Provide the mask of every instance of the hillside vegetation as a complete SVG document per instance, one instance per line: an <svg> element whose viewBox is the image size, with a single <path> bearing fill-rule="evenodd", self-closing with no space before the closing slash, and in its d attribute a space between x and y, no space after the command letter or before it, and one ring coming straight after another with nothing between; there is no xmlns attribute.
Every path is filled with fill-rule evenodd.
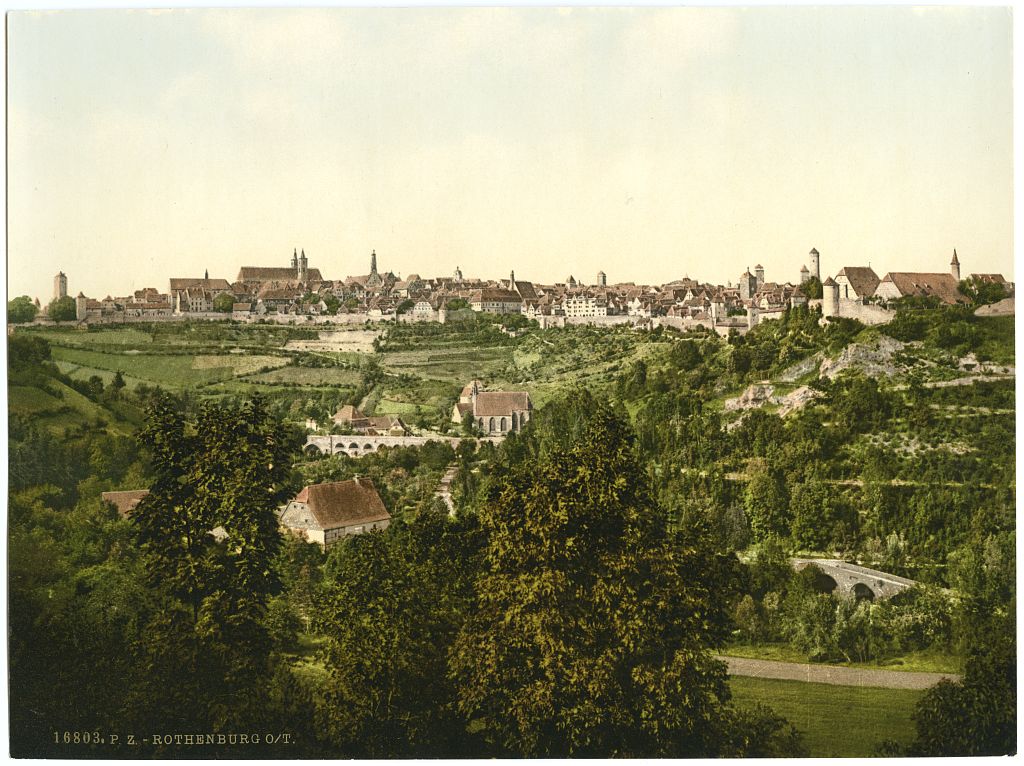
<svg viewBox="0 0 1024 766"><path fill-rule="evenodd" d="M121 721L195 726L204 715L241 727L275 727L295 733L297 745L286 751L266 745L249 753L271 757L439 757L736 755L1002 753L1015 749L1015 416L1013 322L954 309L908 307L887 326L868 328L850 320L821 325L817 314L798 308L741 336L587 327L541 330L521 318L470 317L444 325L392 325L368 345L365 327L353 343L321 343L309 328L186 323L91 330L18 329L9 339L11 677L13 750L17 755L82 756L52 739L51 729L115 729ZM929 667L962 672L965 680L916 695L889 695L879 742L834 738L805 718L813 688L727 679L712 654L730 649L821 662ZM474 377L497 389L529 391L537 409L529 428L498 446L443 445L385 450L362 458L307 456L301 450L307 416L323 422L343 403L400 415L415 428L459 432L448 419L462 386ZM272 499L292 496L303 484L371 476L395 519L386 531L346 539L329 553L270 534ZM847 600L824 591L813 571L792 572L789 555L841 557L916 579L921 584L886 602ZM99 500L102 490L158 487L151 525L124 520ZM179 506L203 526L225 517L240 544L224 547L202 534L188 551L171 529ZM850 720L877 721L877 694L844 694ZM442 475L454 463L455 517L433 496ZM223 706L224 691L259 703ZM232 498L244 497L261 515L250 519ZM215 747L186 753L192 757L225 755ZM228 640L240 623L254 639ZM173 748L145 750L144 755L187 754ZM180 673L191 662L205 665L204 674Z"/></svg>

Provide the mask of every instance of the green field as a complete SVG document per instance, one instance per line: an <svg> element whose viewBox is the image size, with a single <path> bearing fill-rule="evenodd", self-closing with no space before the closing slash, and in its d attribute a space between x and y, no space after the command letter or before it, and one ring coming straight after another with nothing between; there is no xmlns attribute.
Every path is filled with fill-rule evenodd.
<svg viewBox="0 0 1024 766"><path fill-rule="evenodd" d="M287 366L246 377L249 382L283 385L314 386L357 386L360 381L360 374L357 370L333 367L323 368L314 368Z"/></svg>
<svg viewBox="0 0 1024 766"><path fill-rule="evenodd" d="M253 372L262 368L287 364L288 358L266 355L224 354L218 355L116 353L104 351L52 346L51 353L54 361L61 365L63 370L76 377L88 377L92 374L104 375L119 370L137 381L143 381L169 388L180 388L203 385L231 378L235 376Z"/></svg>
<svg viewBox="0 0 1024 766"><path fill-rule="evenodd" d="M915 733L911 715L917 702L925 692L912 690L853 687L780 680L732 676L729 682L736 704L740 707L763 703L769 706L795 726L803 735L811 757L860 757L876 755L876 747L885 740L893 740L902 744L912 742Z"/></svg>
<svg viewBox="0 0 1024 766"><path fill-rule="evenodd" d="M73 426L79 426L86 422L94 423L100 420L107 422L111 430L119 433L130 434L134 429L134 425L127 422L117 422L116 418L125 416L121 409L105 409L73 389L57 381L49 381L50 392L33 387L15 385L9 386L8 403L10 414L31 419L33 424L40 429L58 434Z"/></svg>

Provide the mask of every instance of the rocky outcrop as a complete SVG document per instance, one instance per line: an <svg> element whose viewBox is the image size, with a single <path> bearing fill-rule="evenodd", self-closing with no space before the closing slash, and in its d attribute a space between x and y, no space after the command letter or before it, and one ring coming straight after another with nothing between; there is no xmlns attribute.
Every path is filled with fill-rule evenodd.
<svg viewBox="0 0 1024 766"><path fill-rule="evenodd" d="M755 409L767 405L779 405L778 415L782 416L802 407L821 394L808 386L802 386L785 395L776 395L774 386L767 384L752 384L739 396L725 401L723 405L726 412Z"/></svg>
<svg viewBox="0 0 1024 766"><path fill-rule="evenodd" d="M802 386L783 396L774 398L779 405L778 415L784 416L788 413L803 407L817 397L821 396L821 392L814 389L809 386Z"/></svg>
<svg viewBox="0 0 1024 766"><path fill-rule="evenodd" d="M730 399L725 400L723 404L725 411L747 410L760 407L765 404L770 402L774 393L774 387L767 384L751 384L740 396Z"/></svg>
<svg viewBox="0 0 1024 766"><path fill-rule="evenodd" d="M907 368L895 361L895 355L904 348L905 344L887 336L882 335L870 343L851 343L834 359L826 359L820 364L819 373L821 377L832 379L845 370L856 369L871 377L892 376Z"/></svg>

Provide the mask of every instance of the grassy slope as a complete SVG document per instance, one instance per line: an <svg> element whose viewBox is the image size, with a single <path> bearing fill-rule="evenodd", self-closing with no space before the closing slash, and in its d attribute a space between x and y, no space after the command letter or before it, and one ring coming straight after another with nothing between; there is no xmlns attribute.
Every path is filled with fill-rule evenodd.
<svg viewBox="0 0 1024 766"><path fill-rule="evenodd" d="M914 728L911 716L915 705L922 695L922 691L854 687L743 677L731 677L729 681L737 706L751 706L759 702L768 705L794 725L802 734L812 757L850 757L874 755L878 745L887 738L906 744L914 738Z"/></svg>

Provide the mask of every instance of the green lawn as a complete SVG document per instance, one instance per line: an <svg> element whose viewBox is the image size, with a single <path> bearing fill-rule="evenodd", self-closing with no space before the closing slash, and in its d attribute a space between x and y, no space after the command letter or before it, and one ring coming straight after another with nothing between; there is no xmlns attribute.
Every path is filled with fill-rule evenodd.
<svg viewBox="0 0 1024 766"><path fill-rule="evenodd" d="M811 757L861 757L875 755L877 746L883 741L889 739L905 744L913 740L915 731L911 715L923 691L844 686L733 676L729 680L736 704L740 707L763 703L769 706L795 726L803 735Z"/></svg>

